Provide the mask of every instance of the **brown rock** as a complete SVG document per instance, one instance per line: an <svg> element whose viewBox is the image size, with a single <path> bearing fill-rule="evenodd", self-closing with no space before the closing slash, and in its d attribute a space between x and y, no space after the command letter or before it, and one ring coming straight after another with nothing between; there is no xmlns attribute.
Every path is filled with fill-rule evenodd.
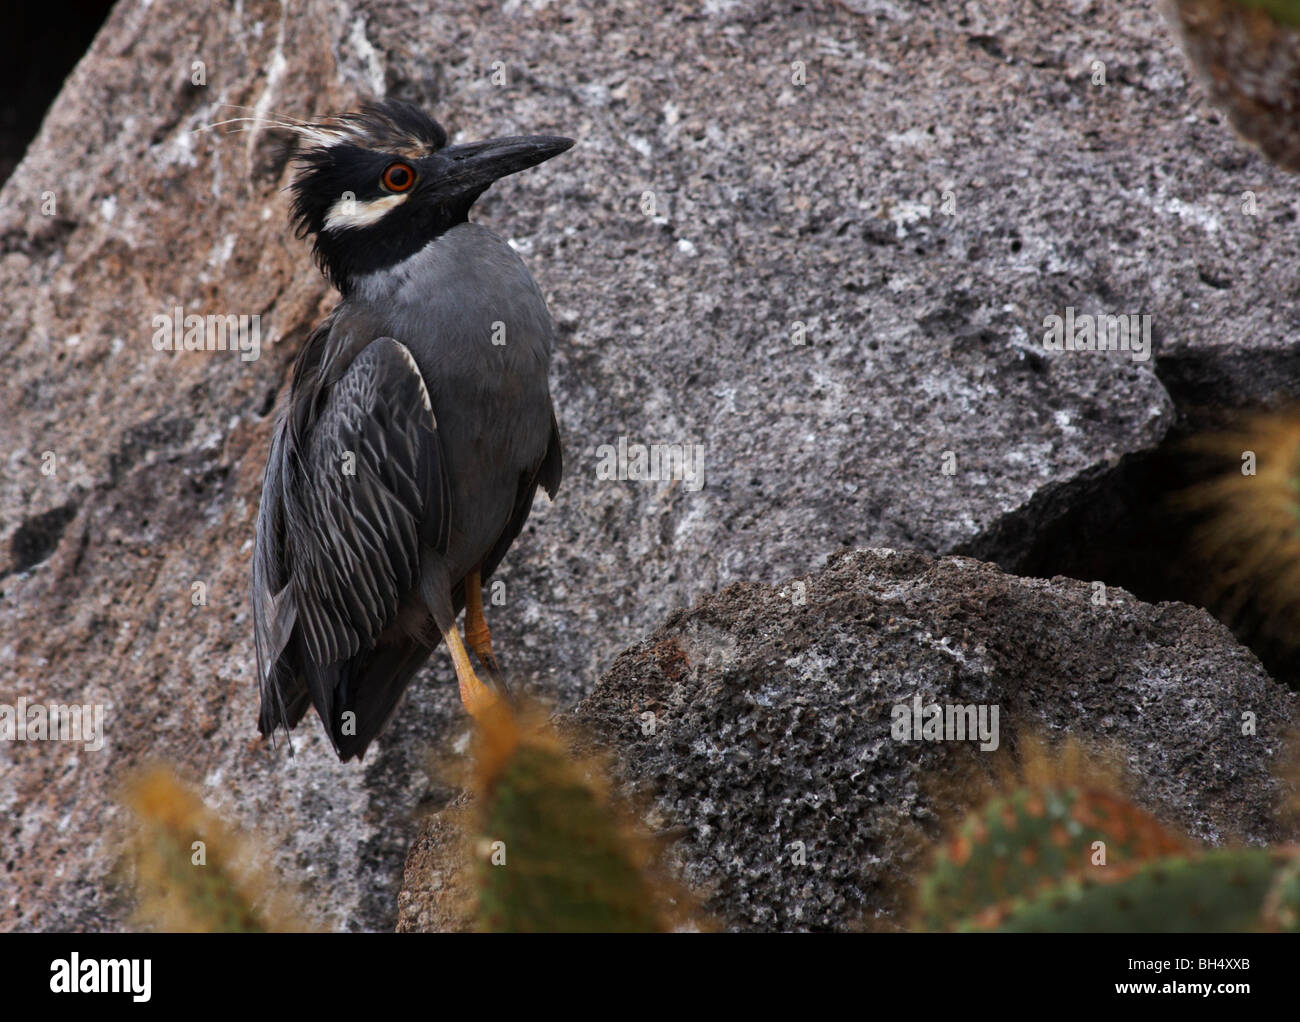
<svg viewBox="0 0 1300 1022"><path fill-rule="evenodd" d="M1291 171L1300 170L1300 24L1286 24L1260 6L1235 0L1167 0L1166 8L1181 33L1188 56L1199 71L1204 85L1213 101L1226 110L1235 128L1272 160ZM1293 15L1300 16L1299 6Z"/></svg>

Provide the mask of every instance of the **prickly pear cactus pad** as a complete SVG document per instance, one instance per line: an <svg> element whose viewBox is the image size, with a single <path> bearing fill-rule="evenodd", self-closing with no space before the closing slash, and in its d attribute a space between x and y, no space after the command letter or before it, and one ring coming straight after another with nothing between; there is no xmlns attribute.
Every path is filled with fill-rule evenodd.
<svg viewBox="0 0 1300 1022"><path fill-rule="evenodd" d="M132 877L137 895L137 918L143 925L181 932L246 932L299 931L307 928L282 877L272 875L265 867L265 858L253 842L226 823L169 769L159 766L135 775L123 788L123 802L132 811L133 823L121 869Z"/></svg>
<svg viewBox="0 0 1300 1022"><path fill-rule="evenodd" d="M1098 883L1088 877L1070 877L1058 886L1010 905L996 928L1003 932L1111 932L1154 933L1271 931L1296 929L1300 890L1295 879L1296 850L1253 848L1215 851L1156 860L1141 867L1128 878L1112 883ZM960 928L985 928L973 923Z"/></svg>
<svg viewBox="0 0 1300 1022"><path fill-rule="evenodd" d="M1025 787L995 798L967 816L955 836L937 850L933 868L919 886L920 923L927 929L956 928L968 920L996 922L1013 899L1052 889L1067 879L1126 876L1140 863L1184 850L1185 844L1140 809L1110 794L1074 787Z"/></svg>
<svg viewBox="0 0 1300 1022"><path fill-rule="evenodd" d="M520 724L505 710L485 724L477 770L482 810L476 851L480 928L494 932L652 932L666 929L644 871L647 857L641 842L617 816L593 767L571 759L558 739L545 728Z"/></svg>

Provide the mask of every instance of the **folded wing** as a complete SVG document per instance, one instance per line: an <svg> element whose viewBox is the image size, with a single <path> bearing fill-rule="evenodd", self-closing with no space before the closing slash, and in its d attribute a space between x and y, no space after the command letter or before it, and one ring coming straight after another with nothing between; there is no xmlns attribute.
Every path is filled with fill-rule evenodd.
<svg viewBox="0 0 1300 1022"><path fill-rule="evenodd" d="M310 404L291 409L274 438L258 521L253 600L262 702L260 728L265 735L279 726L293 727L311 701L336 736L336 706L349 700L339 685L349 677L348 661L371 654L382 633L395 622L401 596L418 583L422 547L445 551L450 527L450 496L435 419L423 380L407 348L386 336L368 344L333 384L301 398Z"/></svg>

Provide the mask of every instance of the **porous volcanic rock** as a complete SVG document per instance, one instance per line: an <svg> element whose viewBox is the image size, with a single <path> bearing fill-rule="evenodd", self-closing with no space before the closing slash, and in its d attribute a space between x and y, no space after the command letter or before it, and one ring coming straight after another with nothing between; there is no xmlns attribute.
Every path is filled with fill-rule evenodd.
<svg viewBox="0 0 1300 1022"><path fill-rule="evenodd" d="M561 719L580 747L604 749L624 797L640 808L646 825L670 846L669 859L712 919L729 928L772 930L888 928L905 924L907 900L936 840L944 835L973 794L1016 772L1027 740L1036 748L1072 735L1101 764L1111 762L1128 780L1133 798L1178 832L1211 843L1294 840L1299 831L1287 805L1295 792L1277 770L1288 734L1300 720L1300 697L1272 681L1257 660L1208 614L1181 604L1147 605L1118 589L1100 590L1072 579L1027 580L971 559L864 550L835 557L824 571L775 586L739 582L671 617L665 625L619 657L591 695ZM997 706L997 743L902 741L892 734L893 707L912 707L919 704ZM402 898L413 904L445 905L440 893L463 869L455 858L411 856ZM432 816L417 847L462 847L444 837L454 818ZM1108 783L1085 772L1081 782Z"/></svg>

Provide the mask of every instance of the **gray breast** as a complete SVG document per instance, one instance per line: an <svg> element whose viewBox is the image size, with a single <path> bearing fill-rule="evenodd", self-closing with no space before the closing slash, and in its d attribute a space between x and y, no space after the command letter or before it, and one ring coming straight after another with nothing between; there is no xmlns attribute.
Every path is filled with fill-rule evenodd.
<svg viewBox="0 0 1300 1022"><path fill-rule="evenodd" d="M453 506L450 560L453 570L469 570L510 518L520 475L535 468L544 455L550 434L551 408L547 375L553 343L553 326L540 290L517 254L504 240L482 226L466 223L449 230L402 264L358 279L342 320L363 323L372 336L392 336L409 348L426 382L451 479Z"/></svg>

